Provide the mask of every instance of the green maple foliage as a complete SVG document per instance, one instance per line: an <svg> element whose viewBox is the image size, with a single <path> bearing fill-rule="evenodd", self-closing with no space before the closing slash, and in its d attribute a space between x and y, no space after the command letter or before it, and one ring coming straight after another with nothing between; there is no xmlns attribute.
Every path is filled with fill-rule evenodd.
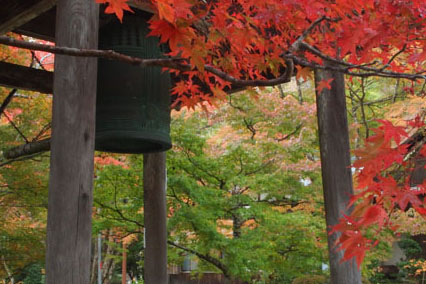
<svg viewBox="0 0 426 284"><path fill-rule="evenodd" d="M304 274L321 273L319 264L323 261L325 246L324 224L319 186L319 160L310 161L307 156L317 156L315 126L315 113L312 103L301 103L289 95L284 98L276 91L262 93L255 99L247 94L232 95L230 104L223 106L207 115L202 112L176 114L172 129L175 143L174 151L168 153L169 175L168 183L170 215L169 224L170 237L174 242L191 249L203 255L210 255L217 259L226 267L225 271L200 258L200 271L213 268L238 279L286 283L293 278ZM312 179L314 183L304 187L301 178ZM288 113L283 112L284 107L292 110ZM303 123L302 127L297 128L298 123Z"/></svg>
<svg viewBox="0 0 426 284"><path fill-rule="evenodd" d="M288 1L268 0L260 2L251 0L228 1L152 0L153 17L150 22L151 35L159 36L162 43L168 43L171 51L169 55L191 66L191 70L182 72L188 77L188 81L177 85L174 90L178 102L192 109L195 104L214 103L215 98L224 97L220 91L231 87L231 82L241 86L266 84L267 78L280 76L283 69L293 68L292 64L299 65L299 71L309 68L324 68L324 62L333 62L341 71L354 76L381 76L425 80L426 40L422 35L426 29L426 4L423 0L409 1L370 0L366 1ZM383 120L373 136L368 138L365 148L356 153L359 158L354 167L362 168L357 178L359 190L365 190L353 197L353 202L358 201L355 218L348 216L336 229L344 231L340 244L345 251L345 260L355 257L359 265L364 257L365 251L376 244L361 235L361 228L377 227L378 231L389 224L388 215L396 208L403 210L410 204L421 214L426 214L422 201L418 197L423 193L410 191L409 180L395 181L387 174L389 167L397 165L405 167L408 147L400 142L404 135L404 130ZM207 96L193 84L196 78L210 86L214 96ZM319 89L328 88L330 82L320 82ZM170 72L182 73L170 68ZM391 146L391 140L399 146ZM378 195L382 198L372 202Z"/></svg>

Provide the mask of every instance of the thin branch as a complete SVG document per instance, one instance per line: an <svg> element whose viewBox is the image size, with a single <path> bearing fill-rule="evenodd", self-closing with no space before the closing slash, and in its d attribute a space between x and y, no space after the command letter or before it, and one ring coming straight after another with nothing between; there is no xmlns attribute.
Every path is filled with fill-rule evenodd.
<svg viewBox="0 0 426 284"><path fill-rule="evenodd" d="M39 132L32 140L32 142L38 141L40 138L41 137L51 128L51 122L50 122L44 126Z"/></svg>
<svg viewBox="0 0 426 284"><path fill-rule="evenodd" d="M325 66L307 61L291 53L287 53L283 57L286 62L286 69L285 73L278 77L273 79L257 80L245 80L236 78L210 65L205 65L204 70L214 75L237 86L245 87L254 86L272 86L288 82L293 74L294 64L305 66L316 69L324 69L338 71L353 76L362 77L375 76L393 78L403 78L412 80L421 79L426 80L425 70L417 73L402 73L382 70L375 68L367 67L367 65L359 65L348 63L344 61L336 59L324 54L317 49L302 41L299 46L304 48L323 59L337 64L340 66ZM92 57L116 60L140 67L158 66L183 71L189 71L194 69L194 66L183 63L185 59L179 58L169 58L143 59L122 54L109 50L82 49L66 47L60 47L18 40L5 36L0 36L0 44L22 48L50 52L56 54L83 57ZM352 69L366 71L366 73L349 71Z"/></svg>
<svg viewBox="0 0 426 284"><path fill-rule="evenodd" d="M336 64L340 66L323 66L315 63L309 62L296 56L292 55L286 55L293 59L295 64L298 64L316 69L326 69L338 71L350 75L360 77L365 77L374 76L392 78L403 78L412 80L421 79L426 80L426 75L422 75L426 70L416 73L402 73L389 71L385 71L383 67L381 68L373 68L366 65L359 65L353 64L340 60L336 59L325 54L316 48L310 45L305 42L301 42L300 46L308 51L324 60L325 60ZM350 71L351 69L355 69L359 70L366 71L365 73L359 73ZM396 55L400 55L399 51Z"/></svg>
<svg viewBox="0 0 426 284"><path fill-rule="evenodd" d="M26 137L17 126L9 116L5 113L4 114L4 115L12 126L25 141L27 143L29 142L27 138Z"/></svg>
<svg viewBox="0 0 426 284"><path fill-rule="evenodd" d="M98 200L94 200L94 202L103 208L110 210L118 214L121 219L109 217L108 215L108 217L104 215L102 216L105 218L109 218L114 219L120 221L124 221L135 224L136 226L144 228L143 227L145 226L143 224L135 220L129 218L125 216L124 215L121 210L116 207L114 208L105 204L102 203Z"/></svg>
<svg viewBox="0 0 426 284"><path fill-rule="evenodd" d="M245 118L243 118L243 121L246 127L251 133L251 140L254 140L256 133L256 129L254 127L255 123L254 125L250 120L250 122Z"/></svg>
<svg viewBox="0 0 426 284"><path fill-rule="evenodd" d="M203 172L207 175L219 182L219 188L222 190L226 183L226 181L225 181L219 177L211 173L207 170L200 166L197 162L192 159L189 153L189 151L183 150L183 152L186 156L189 162L196 168Z"/></svg>
<svg viewBox="0 0 426 284"><path fill-rule="evenodd" d="M366 115L364 105L364 100L366 96L365 85L365 78L362 78L361 81L361 90L362 94L360 99L361 115L362 120L364 125L366 129L365 130L366 134L365 138L368 138L369 136L369 128L368 123L366 119Z"/></svg>
<svg viewBox="0 0 426 284"><path fill-rule="evenodd" d="M37 156L39 156L43 153L34 153L34 154L27 156L20 157L13 159L8 160L4 162L0 163L0 167L11 164L11 163L19 161L23 161L26 160L31 159Z"/></svg>
<svg viewBox="0 0 426 284"><path fill-rule="evenodd" d="M229 279L230 275L228 269L221 261L213 257L208 254L202 254L194 250L175 243L169 240L166 242L170 245L195 255L199 258L208 262L212 264L222 271L225 277Z"/></svg>
<svg viewBox="0 0 426 284"><path fill-rule="evenodd" d="M61 55L65 55L81 57L89 57L102 58L111 60L115 60L129 64L141 67L158 66L183 71L190 71L194 69L194 66L182 63L186 60L179 58L166 58L144 59L123 54L110 50L81 49L77 48L53 46L32 42L28 42L11 38L6 36L0 36L0 44L22 48L26 49L43 51ZM273 86L279 84L285 83L290 81L294 67L292 60L286 58L286 71L279 77L272 79L250 80L238 79L210 65L205 65L204 70L214 75L237 86L243 87L258 86Z"/></svg>
<svg viewBox="0 0 426 284"><path fill-rule="evenodd" d="M398 56L404 52L406 48L407 45L405 43L404 46L396 53L395 53L383 67L378 70L382 70L381 71L383 70L390 66L390 65L396 58Z"/></svg>
<svg viewBox="0 0 426 284"><path fill-rule="evenodd" d="M276 138L275 140L279 142L283 141L287 139L298 132L300 130L303 125L303 123L299 123L301 124L297 125L295 129L291 132L285 136L281 138Z"/></svg>
<svg viewBox="0 0 426 284"><path fill-rule="evenodd" d="M306 38L313 30L316 27L323 21L327 19L328 21L329 19L328 17L322 16L313 22L297 39L291 46L290 49L291 52L299 51L300 50L300 46L302 43Z"/></svg>
<svg viewBox="0 0 426 284"><path fill-rule="evenodd" d="M245 111L242 107L235 105L232 101L232 94L231 94L227 97L229 97L229 105L234 108L244 113L246 113L246 109Z"/></svg>
<svg viewBox="0 0 426 284"><path fill-rule="evenodd" d="M1 115L5 110L8 105L12 100L17 91L17 89L12 89L14 90L11 90L3 102L0 107L0 118L1 116Z"/></svg>

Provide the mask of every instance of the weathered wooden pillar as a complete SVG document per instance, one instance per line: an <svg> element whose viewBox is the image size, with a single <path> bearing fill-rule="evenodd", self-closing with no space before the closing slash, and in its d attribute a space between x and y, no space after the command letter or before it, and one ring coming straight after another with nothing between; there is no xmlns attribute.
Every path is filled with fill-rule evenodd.
<svg viewBox="0 0 426 284"><path fill-rule="evenodd" d="M55 59L55 66L53 96L51 156L51 164L48 205L46 271L46 284L86 284L90 282L91 226L94 142L97 60L93 58L74 57L57 55ZM97 48L98 36L98 5L92 0L57 0L56 33L56 45L78 48Z"/></svg>
<svg viewBox="0 0 426 284"><path fill-rule="evenodd" d="M144 211L145 241L146 245L144 253L144 279L146 284L168 284L167 265L167 229L166 224L167 220L166 209L166 152L161 153L144 154Z"/></svg>
<svg viewBox="0 0 426 284"><path fill-rule="evenodd" d="M348 214L347 205L350 197L353 193L348 126L346 104L344 74L333 71L317 70L315 73L315 82L318 87L320 81L333 79L330 90L326 88L316 94L317 110L321 159L322 178L327 228L338 223L339 218L344 214ZM332 284L361 284L361 277L354 260L345 262L340 262L344 252L335 250L335 242L337 238L337 233L328 237L329 256L331 280Z"/></svg>

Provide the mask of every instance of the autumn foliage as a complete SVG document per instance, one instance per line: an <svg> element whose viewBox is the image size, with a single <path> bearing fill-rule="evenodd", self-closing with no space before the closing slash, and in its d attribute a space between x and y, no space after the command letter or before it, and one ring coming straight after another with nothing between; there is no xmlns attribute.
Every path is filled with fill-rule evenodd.
<svg viewBox="0 0 426 284"><path fill-rule="evenodd" d="M342 232L338 244L339 248L345 250L344 261L355 257L359 266L362 261L366 252L378 243L377 237L382 230L388 229L395 231L399 228L393 221L392 215L399 210L405 211L412 207L421 215L426 215L426 205L424 201L425 187L426 183L414 184L412 178L413 172L419 170L418 161L426 157L425 136L424 137L425 125L418 115L415 119L407 122L407 127L395 126L390 122L385 120L379 120L381 125L374 130L375 134L366 140L363 148L353 151L357 158L353 165L356 170L356 193L351 199L349 206L353 206L353 212L348 216L344 216L337 225L333 228L333 232Z"/></svg>
<svg viewBox="0 0 426 284"><path fill-rule="evenodd" d="M375 75L393 77L400 73L418 74L408 78L420 78L426 55L424 32L426 27L426 3L422 0L410 1L406 0L392 1L387 0L349 1L345 0L329 1L321 0L315 1L307 0L293 1L271 0L260 1L248 0L231 1L227 0L205 1L183 0L152 0L153 17L150 21L151 35L160 37L162 43L168 43L171 51L169 55L189 65L191 70L184 72L188 79L175 86L174 93L179 96L177 102L190 107L196 104L211 103L216 97L223 98L223 92L233 84L242 86L266 84L269 79L283 75L283 70L292 65L300 66L297 71L304 73L311 68L321 68L325 61L338 61L342 72L356 76ZM106 13L115 13L121 20L124 10L130 10L125 0L96 0L107 4ZM213 96L209 95L199 86L200 82L208 85ZM178 73L183 71L169 70Z"/></svg>
<svg viewBox="0 0 426 284"><path fill-rule="evenodd" d="M355 1L340 0L332 1L320 0L316 1L306 0L293 1L273 0L256 1L252 0L227 0L205 1L183 0L152 0L153 17L150 21L151 35L160 37L161 43L168 43L170 50L169 56L187 64L191 70L182 71L170 69L173 73L184 73L187 79L175 85L173 92L177 97L176 102L191 108L198 104L213 103L215 99L224 97L224 91L235 85L239 86L268 85L268 80L282 76L285 70L295 65L298 77L307 77L312 69L324 68L324 63L335 63L339 71L354 76L376 76L412 79L424 79L426 52L426 40L424 36L426 28L426 2L422 0L377 0ZM422 119L418 118L408 122L407 127L397 126L383 119L373 135L365 141L365 147L355 151L356 186L357 192L351 199L352 213L344 218L332 230L342 232L338 245L345 250L345 260L355 257L359 266L366 252L377 244L376 234L385 229L396 230L391 217L393 212L411 207L421 214L426 216L426 207L423 201L424 184L412 185L410 178L418 158L425 157L424 139L413 139L413 133L423 136L425 126ZM124 10L129 10L125 0L96 0L109 5L105 12L116 14L121 20ZM209 86L211 94L207 95L200 86L200 82ZM329 81L320 83L319 89L329 88Z"/></svg>

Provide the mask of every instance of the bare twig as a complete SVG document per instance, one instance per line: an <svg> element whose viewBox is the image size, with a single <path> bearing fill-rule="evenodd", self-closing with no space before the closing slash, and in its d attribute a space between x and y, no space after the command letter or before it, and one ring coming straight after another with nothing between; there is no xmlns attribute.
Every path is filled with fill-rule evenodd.
<svg viewBox="0 0 426 284"><path fill-rule="evenodd" d="M28 156L23 156L13 159L8 160L4 162L0 163L0 167L11 164L11 163L15 162L22 161L30 159L32 159L37 156L41 155L43 153L38 152Z"/></svg>
<svg viewBox="0 0 426 284"><path fill-rule="evenodd" d="M22 132L13 121L5 112L4 115L12 126L25 141L27 143L29 142L25 135Z"/></svg>
<svg viewBox="0 0 426 284"><path fill-rule="evenodd" d="M366 119L366 115L364 105L364 100L366 96L365 85L365 78L361 78L361 94L362 94L360 98L361 116L363 123L365 127L365 137L368 138L369 136L369 128L368 123Z"/></svg>
<svg viewBox="0 0 426 284"><path fill-rule="evenodd" d="M9 92L9 93L3 102L0 107L0 118L1 116L1 115L4 111L8 105L12 100L12 99L16 93L17 91L17 89L13 89L13 90Z"/></svg>

